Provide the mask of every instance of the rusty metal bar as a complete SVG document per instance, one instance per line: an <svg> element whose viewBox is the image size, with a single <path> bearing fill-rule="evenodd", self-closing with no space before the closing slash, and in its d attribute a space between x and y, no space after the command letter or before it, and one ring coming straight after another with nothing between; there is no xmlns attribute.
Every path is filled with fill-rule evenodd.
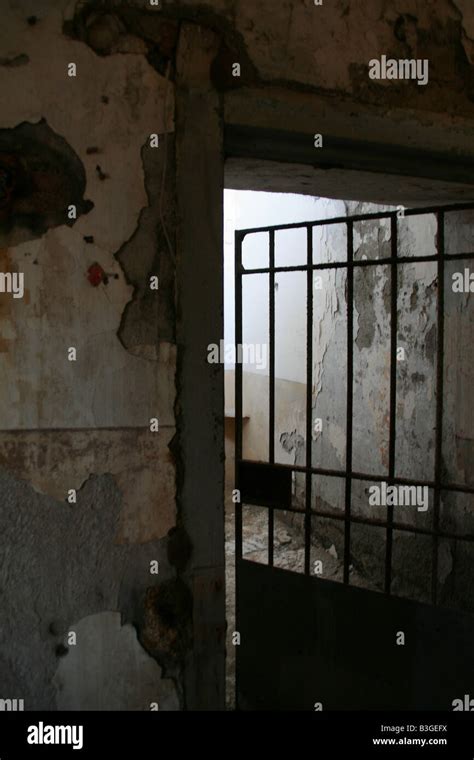
<svg viewBox="0 0 474 760"><path fill-rule="evenodd" d="M345 520L344 543L344 559L343 580L345 584L349 584L351 551L350 547L351 531L352 465L353 443L353 362L354 298L354 269L349 266L347 271L347 380L346 419L346 457L345 480ZM353 263L354 247L353 241L354 237L353 223L352 219L347 221L347 265Z"/></svg>
<svg viewBox="0 0 474 760"><path fill-rule="evenodd" d="M355 268L353 269L387 265L391 265L391 256L378 259L371 259L354 261L349 264L343 261L339 262L312 264L313 271L342 269ZM430 263L435 263L439 260L437 254L427 256L397 257L397 264ZM275 273L294 272L301 271L305 272L308 269L306 265L289 266L275 267ZM446 256L446 258L453 261L460 260L470 260L474 259L474 252L465 252ZM269 272L269 268L257 268L243 270L243 275L261 274L265 274Z"/></svg>
<svg viewBox="0 0 474 760"><path fill-rule="evenodd" d="M390 331L390 387L389 430L389 454L388 483L392 486L395 473L396 431L397 370L397 348L398 326L398 266L397 262L398 246L398 238L397 215L393 214L391 218L391 308ZM393 539L393 519L394 507L387 505L386 549L385 566L385 593L390 594L391 590L391 574Z"/></svg>
<svg viewBox="0 0 474 760"><path fill-rule="evenodd" d="M306 575L310 575L311 545L311 533L312 521L311 512L312 490L312 475L311 471L312 459L312 396L313 374L313 272L312 268L313 258L313 234L312 227L308 224L307 229L307 313L306 340L306 466L305 489L305 537L304 560L304 570Z"/></svg>
<svg viewBox="0 0 474 760"><path fill-rule="evenodd" d="M329 219L322 219L309 222L302 222L262 227L248 228L239 231L244 234L282 230L293 229L305 227L309 224L313 227L318 226L329 226L335 224L347 224L348 220L348 216L342 216ZM435 215L440 212L447 213L474 209L474 202L467 203L453 204L442 206L435 206L419 208L405 209L404 214L405 217L426 215L431 214ZM390 219L394 212L392 211L379 212L355 215L349 217L352 223L363 221L382 219Z"/></svg>
<svg viewBox="0 0 474 760"><path fill-rule="evenodd" d="M275 232L270 229L269 236L269 266L270 270L269 277L269 356L270 360L269 375L269 462L274 465L275 459L275 274L274 270L275 262ZM270 508L268 514L268 564L273 567L274 559L274 510Z"/></svg>
<svg viewBox="0 0 474 760"><path fill-rule="evenodd" d="M435 480L421 480L395 476L392 481L396 485L426 486L431 489L435 488ZM363 473L356 471L351 471L350 473L352 480L357 480L377 482L387 481L387 474L379 475L371 473ZM450 491L474 494L474 486L454 483L442 483L440 485L440 491ZM317 467L311 467L312 474L316 474L333 477L345 478L346 471ZM298 465L279 463L277 467L286 468L296 472L306 472L307 467ZM250 462L253 460L241 460Z"/></svg>
<svg viewBox="0 0 474 760"><path fill-rule="evenodd" d="M444 320L445 296L444 292L445 284L445 241L444 214L441 210L437 215L438 227L437 233L438 277L437 332L436 392L435 456L434 475L435 480L434 493L432 568L432 580L431 591L432 603L436 605L438 600L438 583L439 519L441 496L442 462L443 414L444 378Z"/></svg>

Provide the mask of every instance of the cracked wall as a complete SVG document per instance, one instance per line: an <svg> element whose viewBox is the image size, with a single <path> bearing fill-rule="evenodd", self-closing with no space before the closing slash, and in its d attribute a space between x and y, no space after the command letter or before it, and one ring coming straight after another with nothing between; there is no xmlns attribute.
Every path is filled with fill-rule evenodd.
<svg viewBox="0 0 474 760"><path fill-rule="evenodd" d="M410 480L434 480L435 459L438 276L436 262L410 262L410 257L436 255L437 223L433 214L397 219L399 255L409 260L398 268L398 316L397 349L403 351L397 364L395 475ZM353 471L387 479L389 464L390 350L391 275L388 265L359 268L354 271L353 412ZM313 278L313 364L312 460L315 467L344 471L346 466L347 350L347 277L344 269L315 271ZM305 466L306 458L306 415L305 352L299 353L306 345L306 281L279 271L275 276L275 462ZM450 482L468 484L472 481L472 444L474 426L468 388L472 387L472 305L469 294L457 294L452 291L452 274L465 266L457 262L447 262L445 289L445 363L443 472ZM307 197L243 195L238 207L242 229L254 225L246 206L259 216L260 224L275 222L271 215L286 214L282 223L395 210L393 206L315 198L311 206ZM430 602L432 546L430 537L393 531L393 593L421 601ZM268 462L268 368L261 374L243 367L243 458ZM442 539L439 548L440 599L446 604L470 610L470 546L454 539ZM355 574L366 579L371 588L383 590L385 575L385 531L378 526L351 525L351 562ZM243 341L251 344L268 335L268 277L254 274L243 287ZM367 220L354 223L354 260L376 260L391 257L391 220ZM313 228L313 258L316 264L345 262L348 241L345 223ZM345 479L320 475L312 477L313 506L340 519L345 513ZM456 534L471 533L472 505L468 495L442 497L441 520L445 530ZM460 212L446 215L446 253L451 254L471 250L473 212ZM341 560L344 550L344 523L326 517L313 519L313 538ZM302 264L306 255L306 240L291 229L284 247L280 238L282 231L275 231L275 259L277 266ZM352 513L358 518L386 520L386 508L368 504L371 481L352 481ZM259 232L244 239L243 260L246 269L267 265L268 237ZM421 529L432 528L434 492L430 491L428 512L420 512L411 507L395 509L395 522ZM305 509L305 475L294 473L293 507ZM322 573L329 578L339 571L337 562ZM303 518L287 515L288 520L303 529ZM227 406L233 407L233 391L227 394Z"/></svg>
<svg viewBox="0 0 474 760"><path fill-rule="evenodd" d="M436 318L438 277L436 264L424 262L399 266L397 350L404 350L397 367L395 475L410 480L434 479L435 454L437 325ZM387 476L389 460L390 327L391 280L388 266L357 269L354 278L354 354L353 471ZM315 370L313 419L322 419L323 431L313 436L312 458L314 466L345 469L347 338L347 297L345 273L325 272L321 299L315 299ZM472 474L472 415L467 389L472 381L472 311L469 294L461 296L452 291L452 273L459 270L459 262L449 262L446 267L445 296L445 380L444 391L443 476L455 483L469 484ZM430 602L432 545L429 537L393 531L393 594ZM439 568L440 596L444 604L473 609L469 595L471 546L454 539L440 540ZM369 578L376 588L383 589L384 577L385 537L380 528L354 524L351 535L351 558L354 569ZM427 256L436 253L436 221L433 215L398 219L400 256ZM354 224L354 257L375 260L390 253L390 229L385 221L370 221ZM469 496L442 497L443 529L459 534L471 532L471 512ZM344 514L344 481L321 476L314 479L316 504L334 514ZM468 240L472 241L472 213L454 214L446 226L447 253L470 250ZM354 481L352 487L352 513L360 518L385 519L385 508L368 505L370 482ZM398 523L431 529L433 517L433 493L430 489L428 512L398 508L394 517ZM317 534L342 557L344 541L341 524L323 518L316 520ZM376 209L367 204L347 203L347 213L367 213ZM333 252L339 250L334 235L328 233Z"/></svg>
<svg viewBox="0 0 474 760"><path fill-rule="evenodd" d="M384 100L385 109L396 107L454 113L473 113L473 93L472 48L474 12L469 0L406 0L387 3L383 0L373 0L365 5L345 0L317 7L312 0L297 2L285 1L275 6L274 0L261 0L257 3L249 3L244 0L215 0L211 3L203 3L198 0L184 0L170 5L196 13L206 11L217 28L226 29L230 24L235 34L229 36L228 44L234 60L242 60L242 83L250 85L258 81L283 84L296 83L312 88L355 95L358 100L379 105ZM395 58L430 58L431 80L435 83L428 94L414 83L372 82L367 77L367 63L384 53ZM345 40L334 57L335 40Z"/></svg>
<svg viewBox="0 0 474 760"><path fill-rule="evenodd" d="M159 14L143 16L144 0L98 0L79 5L74 21L66 20L64 30L73 37L85 40L99 55L142 52L157 70L164 73L173 54L180 22L187 21L213 29L220 36L220 47L212 69L214 83L218 89L228 91L255 86L286 87L300 92L329 93L348 96L367 106L381 106L386 114L391 108L398 111L394 124L399 120L401 113L432 112L423 127L442 121L447 129L453 115L473 117L474 77L472 68L474 12L468 0L398 0L388 4L383 0L372 0L368 6L346 0L315 7L313 0L286 0L277 5L271 0L249 3L244 0L185 0L164 2ZM430 88L419 87L415 82L372 81L367 76L368 61L383 54L399 59L427 57L430 61ZM231 75L232 62L241 62L241 76L237 79ZM337 56L333 55L335 40L345 40Z"/></svg>
<svg viewBox="0 0 474 760"><path fill-rule="evenodd" d="M137 625L146 590L150 585L150 561L160 561L165 578L167 573L166 548L160 540L149 540L143 544L118 542L113 538L118 533L122 510L122 494L114 475L89 476L79 495L77 504L68 504L36 493L27 482L21 481L3 470L0 479L2 495L1 525L3 545L9 548L2 556L2 607L4 618L1 633L1 656L2 692L23 695L26 709L57 710L63 705L64 696L55 687L53 680L58 667L66 693L76 686L68 682L69 665L62 663L73 649L73 659L84 664L90 653L84 649L89 637L81 638L81 621L91 616L114 613L125 624ZM124 697L122 704L112 701L107 709L132 709L125 697L130 674L116 661L115 666L115 684ZM94 688L94 700L107 702L108 688L107 670L98 668L89 689ZM155 673L154 690L156 701L160 701L161 687L158 668L149 667ZM149 709L148 698L150 693L149 682L142 698L142 709ZM68 647L68 633L76 632L77 644ZM130 691L135 701L140 688L131 680ZM78 686L76 698L79 702L85 698ZM149 655L136 653L143 662ZM103 642L115 646L113 637ZM169 684L165 684L165 693L169 692Z"/></svg>
<svg viewBox="0 0 474 760"><path fill-rule="evenodd" d="M176 525L176 492L185 491L186 509L197 511L207 533L195 531L199 571L194 579L199 651L216 631L222 637L223 620L209 616L209 601L223 596L210 545L220 530L218 510L207 508L193 483L175 482L175 414L176 330L175 295L184 287L174 277L175 167L173 134L175 53L184 20L216 31L216 57L211 68L213 85L223 94L218 111L230 122L287 128L290 109L292 130L313 132L315 117L337 134L355 131L368 139L380 133L391 143L445 148L447 132L452 150L472 154L472 11L466 0L407 0L390 5L374 0L368 9L344 0L320 10L311 1L289 2L229 0L168 2L159 14L145 13L143 0L78 3L68 0L20 0L3 8L0 35L0 83L5 94L0 125L0 253L3 269L25 272L27 288L23 302L1 299L0 351L2 388L9 388L0 398L0 451L6 534L5 578L4 603L11 616L2 652L0 679L16 697L21 688L27 708L69 706L84 663L77 649L69 661L63 650L66 627L75 625L89 642L91 634L112 639L117 652L126 652L122 684L144 673L173 707L168 677L174 679L182 706L181 651L168 659L160 643L173 636L167 584L175 569L186 567L190 553L184 525ZM413 84L404 87L368 82L367 60L384 52L402 57L411 54L430 57L433 87L427 92ZM219 410L203 394L192 413L214 422L214 440L220 438ZM288 459L300 450L296 409L279 454ZM333 328L325 324L319 338L327 344L321 394L332 364ZM92 569L82 592L81 561L73 559L91 548L90 565L99 571L96 590ZM149 699L148 686L127 701L125 688L115 706L135 708ZM199 197L207 197L191 165L180 181ZM342 281L331 283L327 309L340 313ZM470 448L464 436L451 464L466 471ZM361 320L359 344L369 357L372 327ZM341 458L341 431L334 427L328 457ZM218 694L217 677L208 665L201 689ZM103 706L108 661L93 688ZM149 582L149 557L160 559L160 583ZM77 220L64 220L66 195L79 207ZM136 641L163 664L161 672L139 654ZM202 113L216 108L215 93L202 94ZM159 298L152 297L146 283L153 274L160 278ZM160 418L159 438L150 438L147 427L151 416ZM229 76L229 66L235 59L243 64L240 82ZM83 680L75 705L92 704ZM63 497L68 488L78 488L78 503L70 506ZM44 537L62 525L52 554ZM64 575L65 593L56 600L50 591ZM218 306L209 316L210 329L219 332ZM159 152L147 145L151 132L160 135ZM75 366L67 361L68 346L79 349ZM332 55L335 39L346 40L340 56ZM186 603L181 638L188 648ZM22 134L40 149L29 156ZM116 561L130 550L138 564ZM77 64L77 78L66 77L69 62ZM104 521L92 521L88 498ZM276 92L285 102L284 117L275 105ZM372 372L384 370L376 356L370 358ZM153 594L164 583L164 602ZM9 646L19 635L28 645ZM137 641L130 636L129 623L137 627ZM411 395L411 409L418 410L417 396ZM188 443L197 450L203 436ZM377 400L362 399L369 409ZM423 367L410 374L422 378ZM458 397L467 395L461 382ZM377 299L387 298L380 286ZM189 421L188 405L181 416ZM65 618L55 623L61 608Z"/></svg>
<svg viewBox="0 0 474 760"><path fill-rule="evenodd" d="M178 709L182 699L180 651L162 663L166 653L154 651L150 628L160 630L160 612L152 606L145 615L147 593L173 579L167 536L176 524L175 461L170 449L175 432L174 200L173 87L147 60L144 42L106 57L63 33L63 24L75 7L68 2L23 2L2 10L0 84L5 95L0 126L0 164L5 191L0 210L1 271L24 272L24 299L1 296L0 353L0 435L2 551L2 607L6 620L1 633L0 678L3 696L22 694L26 709L149 709L153 701L162 709ZM151 148L149 138L152 133L160 134L160 150ZM150 418L159 419L159 433L150 432ZM66 75L70 61L77 65L77 77ZM159 291L150 290L151 276L159 277ZM76 348L77 361L68 361L68 348ZM153 561L159 562L159 576L149 573ZM77 644L68 646L69 631L76 632ZM75 204L77 219L68 217L69 204ZM71 488L77 492L75 502L68 501Z"/></svg>

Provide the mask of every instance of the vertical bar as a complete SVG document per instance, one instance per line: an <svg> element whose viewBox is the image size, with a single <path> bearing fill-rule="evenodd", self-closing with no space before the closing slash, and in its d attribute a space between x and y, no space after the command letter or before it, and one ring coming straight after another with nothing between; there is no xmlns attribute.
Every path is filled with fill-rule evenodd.
<svg viewBox="0 0 474 760"><path fill-rule="evenodd" d="M305 575L310 575L311 527L312 475L311 471L312 461L312 397L313 375L313 272L312 268L313 262L313 227L308 224L307 229L307 319L306 342L306 460L305 491L305 542L304 569Z"/></svg>
<svg viewBox="0 0 474 760"><path fill-rule="evenodd" d="M236 230L235 235L235 353L236 360L235 367L235 489L240 490L239 465L242 459L242 413L243 371L242 362L238 362L239 356L238 348L242 345L242 246L243 236ZM239 567L242 557L242 506L240 498L235 505L235 630L239 632ZM235 702L236 710L239 710L239 691L238 687L239 673L239 647L235 646L236 663L235 670Z"/></svg>
<svg viewBox="0 0 474 760"><path fill-rule="evenodd" d="M398 251L398 235L397 214L392 214L391 219L391 308L390 333L390 391L389 414L389 453L388 482L392 486L395 472L396 432L397 368L398 307L398 265L397 261ZM393 535L393 506L387 506L386 550L385 565L385 593L390 594L391 590Z"/></svg>
<svg viewBox="0 0 474 760"><path fill-rule="evenodd" d="M243 399L243 369L242 362L238 360L241 353L238 348L242 345L242 325L243 321L242 306L242 244L243 238L239 231L235 231L235 354L236 358L235 369L235 488L239 490L239 465L242 459L242 429L243 421L242 417ZM240 499L235 508L235 553L236 561L242 557L242 507Z"/></svg>
<svg viewBox="0 0 474 760"><path fill-rule="evenodd" d="M444 320L445 298L445 271L444 267L445 261L445 213L441 211L437 213L437 218L438 292L437 334L436 405L435 448L435 474L433 528L432 569L432 588L431 592L432 602L436 606L438 599L438 562L439 540L439 520L441 491L442 469L443 408L444 384Z"/></svg>
<svg viewBox="0 0 474 760"><path fill-rule="evenodd" d="M350 549L351 525L352 458L353 442L353 336L354 328L353 324L354 280L353 253L353 221L347 220L347 258L348 262L347 275L347 391L346 414L346 457L345 480L345 522L343 582L349 585Z"/></svg>
<svg viewBox="0 0 474 760"><path fill-rule="evenodd" d="M270 358L269 377L269 460L270 464L274 464L275 460L275 274L274 270L275 264L275 230L269 230L269 267L270 271L269 276L269 354ZM271 506L268 513L268 562L269 566L273 566L274 562L274 510Z"/></svg>

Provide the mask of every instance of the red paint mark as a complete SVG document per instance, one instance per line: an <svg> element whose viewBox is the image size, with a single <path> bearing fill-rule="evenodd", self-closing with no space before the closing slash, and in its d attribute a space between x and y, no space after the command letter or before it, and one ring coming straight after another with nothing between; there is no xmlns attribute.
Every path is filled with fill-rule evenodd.
<svg viewBox="0 0 474 760"><path fill-rule="evenodd" d="M88 281L93 287L97 287L106 280L106 274L102 267L97 263L93 263L89 268L87 273Z"/></svg>

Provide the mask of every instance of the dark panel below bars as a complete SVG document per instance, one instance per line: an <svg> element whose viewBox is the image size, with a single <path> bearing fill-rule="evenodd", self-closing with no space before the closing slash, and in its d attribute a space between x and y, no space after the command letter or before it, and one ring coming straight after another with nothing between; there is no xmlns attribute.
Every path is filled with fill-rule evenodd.
<svg viewBox="0 0 474 760"><path fill-rule="evenodd" d="M239 475L239 483L241 495L241 503L273 507L283 509L291 507L292 499L292 485L291 470L273 464L253 462L240 462L238 467Z"/></svg>

